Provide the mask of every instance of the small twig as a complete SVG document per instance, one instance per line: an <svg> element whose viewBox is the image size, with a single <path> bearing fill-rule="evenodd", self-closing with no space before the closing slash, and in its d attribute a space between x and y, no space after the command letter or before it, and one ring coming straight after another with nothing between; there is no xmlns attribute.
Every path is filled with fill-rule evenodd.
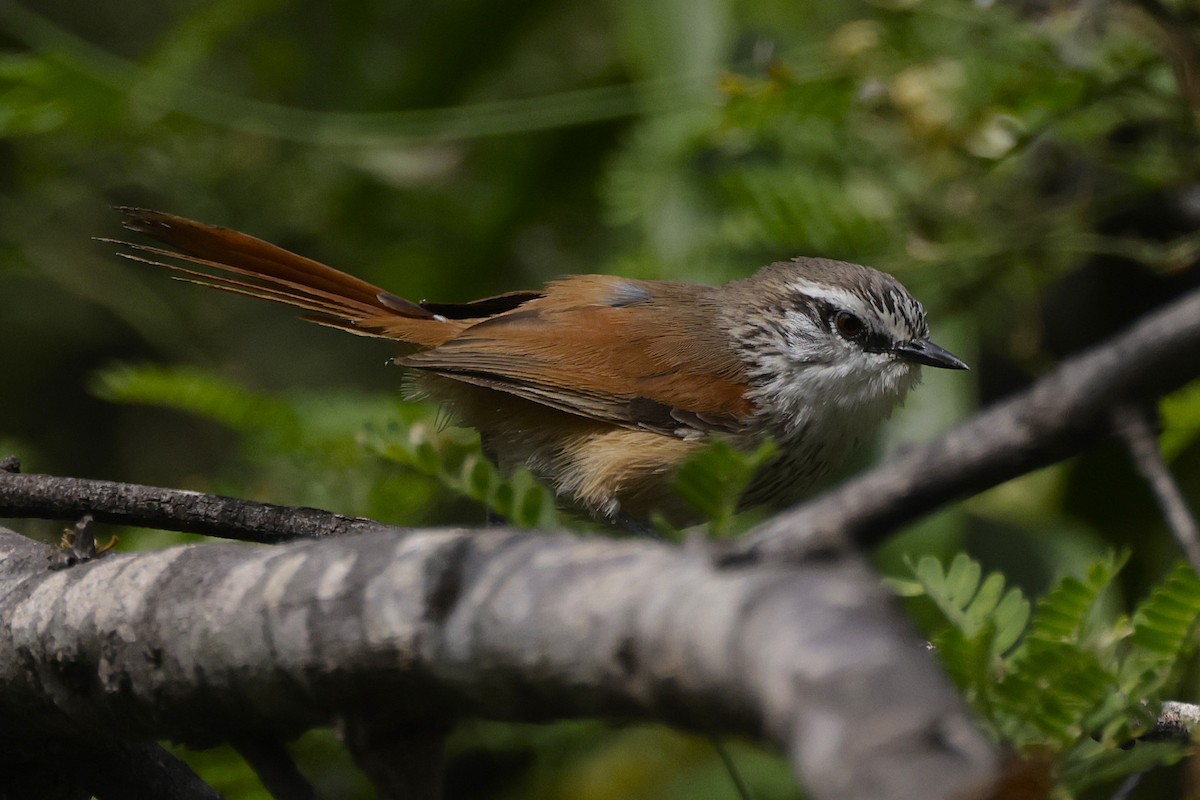
<svg viewBox="0 0 1200 800"><path fill-rule="evenodd" d="M389 726L378 726L358 717L345 719L340 727L341 738L357 764L367 775L376 789L379 800L437 800L442 796L444 749L447 723L432 723L414 731L398 731Z"/></svg>
<svg viewBox="0 0 1200 800"><path fill-rule="evenodd" d="M188 491L106 481L0 471L0 517L18 517L71 520L90 514L98 521L193 533L267 544L275 544L296 539L317 538L367 532L398 529L373 520L345 516L312 508L284 506Z"/></svg>
<svg viewBox="0 0 1200 800"><path fill-rule="evenodd" d="M90 743L82 772L88 776L89 787L96 796L104 798L130 797L153 798L171 798L175 800L221 800L221 795L206 783L184 762L154 742L130 742L112 741L104 744Z"/></svg>
<svg viewBox="0 0 1200 800"><path fill-rule="evenodd" d="M724 740L717 733L712 733L709 737L716 752L723 763L738 795L741 800L754 800L754 796L749 786L745 781Z"/></svg>
<svg viewBox="0 0 1200 800"><path fill-rule="evenodd" d="M1143 777L1147 774L1148 770L1142 770L1127 777L1120 785L1117 790L1112 796L1111 800L1127 800L1140 783Z"/></svg>
<svg viewBox="0 0 1200 800"><path fill-rule="evenodd" d="M1114 428L1128 450L1136 468L1152 490L1171 531L1194 569L1200 574L1200 531L1177 484L1163 458L1154 432L1144 411L1132 406L1122 406L1113 410Z"/></svg>
<svg viewBox="0 0 1200 800"><path fill-rule="evenodd" d="M287 749L279 739L269 735L257 736L249 735L231 739L231 744L253 770L264 786L275 800L317 800L317 795L313 787L299 770Z"/></svg>
<svg viewBox="0 0 1200 800"><path fill-rule="evenodd" d="M1200 108L1200 47L1192 33L1192 26L1160 0L1130 0L1129 5L1141 10L1157 29L1160 49L1174 71L1180 95L1195 109Z"/></svg>
<svg viewBox="0 0 1200 800"><path fill-rule="evenodd" d="M1200 727L1200 705L1175 701L1164 701L1157 722L1138 740L1154 742L1173 742L1189 744L1193 741L1193 732Z"/></svg>

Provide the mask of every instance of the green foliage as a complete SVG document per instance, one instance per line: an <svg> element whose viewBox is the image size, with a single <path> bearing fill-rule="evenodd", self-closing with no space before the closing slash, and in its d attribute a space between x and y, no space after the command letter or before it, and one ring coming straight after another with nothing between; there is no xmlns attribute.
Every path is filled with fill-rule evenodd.
<svg viewBox="0 0 1200 800"><path fill-rule="evenodd" d="M927 597L939 609L941 621L931 636L946 667L998 739L1022 752L1057 755L1061 785L1072 791L1181 758L1182 747L1142 743L1126 746L1153 723L1155 710L1195 648L1194 634L1200 615L1200 580L1188 564L1178 564L1127 617L1105 613L1104 597L1126 559L1113 557L1091 563L1083 577L1066 576L1037 605L1031 618L1029 602L997 572L983 578L979 564L961 553L945 568L932 556L911 565L913 580L895 582L903 595Z"/></svg>
<svg viewBox="0 0 1200 800"><path fill-rule="evenodd" d="M732 535L735 531L734 522L741 497L757 470L769 461L778 450L772 442L766 441L753 452L744 452L724 442L716 441L681 465L674 479L673 488L680 498L707 521L710 537L721 538Z"/></svg>
<svg viewBox="0 0 1200 800"><path fill-rule="evenodd" d="M950 625L938 633L937 644L942 651L953 655L944 660L959 684L978 697L978 687L987 683L986 679L994 665L1016 642L1023 633L1030 614L1030 605L1018 588L1006 588L1003 576L993 572L980 584L981 567L964 554L958 554L944 573L941 563L931 555L921 558L913 568L916 583L894 582L895 587L906 596L927 595Z"/></svg>
<svg viewBox="0 0 1200 800"><path fill-rule="evenodd" d="M494 795L506 799L540 798L544 800L739 800L739 796L709 738L675 731L660 725L618 725L595 721L572 721L546 725L513 724L480 720L461 723L447 742L448 773L455 775L485 771L480 779L486 781L488 764L528 763L528 767L509 788ZM755 800L798 800L802 795L784 758L734 738L725 744Z"/></svg>
<svg viewBox="0 0 1200 800"><path fill-rule="evenodd" d="M554 495L526 470L520 469L507 477L483 457L477 435L464 429L432 425L427 419L404 425L395 422L383 430L365 434L364 441L371 451L393 462L407 466L437 479L444 485L460 495L476 500L512 524L527 527L554 528L560 525Z"/></svg>
<svg viewBox="0 0 1200 800"><path fill-rule="evenodd" d="M552 528L560 523L552 494L525 471L503 477L482 455L476 433L438 423L439 410L426 404L401 403L398 399L341 393L292 393L277 395L255 392L199 369L146 366L116 366L100 372L92 380L93 392L113 402L155 405L191 413L233 429L244 437L244 453L288 482L288 502L294 502L315 484L325 484L328 495L336 484L369 509L384 510L382 518L410 523L419 505L429 502L428 483L396 482L394 473L402 472L374 457L407 467L408 473L430 478L448 490L477 501L519 526Z"/></svg>
<svg viewBox="0 0 1200 800"><path fill-rule="evenodd" d="M189 751L184 748L167 743L167 747L172 750L174 755L183 759L210 785L225 797L239 798L237 800L271 800L271 793L263 786L254 773L238 755L232 746L224 745L200 751Z"/></svg>
<svg viewBox="0 0 1200 800"><path fill-rule="evenodd" d="M299 765L303 765L303 773L313 786L318 797L346 800L367 800L376 796L366 777L353 766L350 754L333 730L317 728L307 732L288 744L288 750ZM172 753L183 760L223 797L245 800L271 800L274 796L263 786L255 773L229 744L201 750L193 750L171 743L163 743Z"/></svg>
<svg viewBox="0 0 1200 800"><path fill-rule="evenodd" d="M118 365L96 373L93 377L91 389L95 395L107 401L161 406L201 416L243 433L275 439L277 449L285 450L299 446L301 437L301 423L298 412L285 400L251 392L211 373L194 367L166 367L154 365Z"/></svg>
<svg viewBox="0 0 1200 800"><path fill-rule="evenodd" d="M1200 582L1190 564L1180 562L1137 608L1133 616L1130 643L1133 648L1124 661L1121 677L1129 697L1151 696L1176 677L1178 668L1192 647L1191 636L1200 607Z"/></svg>
<svg viewBox="0 0 1200 800"><path fill-rule="evenodd" d="M61 79L52 66L40 59L26 55L4 54L0 60L0 135L11 136L28 135L47 132L64 124L69 116L61 100Z"/></svg>
<svg viewBox="0 0 1200 800"><path fill-rule="evenodd" d="M1160 404L1163 432L1160 438L1160 444L1165 459L1171 461L1200 439L1200 381L1194 381L1183 388L1163 398Z"/></svg>

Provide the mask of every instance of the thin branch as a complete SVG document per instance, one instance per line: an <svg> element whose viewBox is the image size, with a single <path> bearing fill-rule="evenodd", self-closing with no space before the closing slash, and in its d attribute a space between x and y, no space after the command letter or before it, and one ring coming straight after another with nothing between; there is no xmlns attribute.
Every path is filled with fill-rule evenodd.
<svg viewBox="0 0 1200 800"><path fill-rule="evenodd" d="M269 734L250 733L232 738L230 743L252 769L263 785L275 800L317 800L317 793L298 768L294 760L280 739Z"/></svg>
<svg viewBox="0 0 1200 800"><path fill-rule="evenodd" d="M124 742L111 738L107 741L82 743L76 751L86 753L82 761L81 775L85 775L90 792L101 798L169 798L173 800L221 800L221 795L197 776L188 765L154 742Z"/></svg>
<svg viewBox="0 0 1200 800"><path fill-rule="evenodd" d="M444 722L437 724L410 723L399 730L394 719L384 724L367 721L363 716L345 718L340 728L342 740L358 765L370 779L377 792L378 800L439 800L442 796L444 750L448 725Z"/></svg>
<svg viewBox="0 0 1200 800"><path fill-rule="evenodd" d="M1112 796L1110 800L1127 800L1140 783L1149 770L1143 770L1128 776L1123 780Z"/></svg>
<svg viewBox="0 0 1200 800"><path fill-rule="evenodd" d="M1146 412L1134 406L1123 406L1113 410L1114 429L1124 443L1136 468L1152 490L1171 531L1194 569L1200 574L1200 531L1183 495L1162 456L1156 436L1149 423Z"/></svg>
<svg viewBox="0 0 1200 800"><path fill-rule="evenodd" d="M1153 743L1165 742L1189 745L1193 743L1193 733L1200 725L1200 706L1174 701L1165 701L1162 706L1158 720L1152 728L1136 740L1129 742L1127 746L1132 746L1141 741ZM1112 796L1112 800L1127 800L1150 770L1144 769L1125 778Z"/></svg>
<svg viewBox="0 0 1200 800"><path fill-rule="evenodd" d="M1142 11L1157 29L1157 43L1174 72L1180 95L1194 109L1200 109L1200 45L1192 32L1192 26L1159 0L1129 0L1129 5Z"/></svg>
<svg viewBox="0 0 1200 800"><path fill-rule="evenodd" d="M0 517L76 520L89 513L98 521L193 533L267 544L272 544L304 538L318 538L384 530L399 530L373 520L340 515L318 509L277 505L197 492L106 481L0 471Z"/></svg>
<svg viewBox="0 0 1200 800"><path fill-rule="evenodd" d="M1078 453L1111 431L1111 408L1157 398L1200 375L1200 291L1194 291L1151 314L1111 340L1065 362L1026 391L976 415L930 443L903 451L874 469L793 510L774 517L747 536L729 543L718 555L721 564L760 559L802 559L845 547L849 542L867 548L881 543L895 528L953 501Z"/></svg>
<svg viewBox="0 0 1200 800"><path fill-rule="evenodd" d="M725 742L719 735L713 734L708 738L721 761L729 777L740 800L754 800L754 796L742 775Z"/></svg>
<svg viewBox="0 0 1200 800"><path fill-rule="evenodd" d="M528 721L597 716L658 721L694 730L744 734L780 745L814 797L871 800L958 797L993 780L1000 754L974 727L966 707L869 566L854 552L817 564L716 569L706 553L654 542L559 536L493 528L342 537L257 548L217 542L144 553L115 553L62 571L45 569L47 547L0 530L0 686L0 711L32 730L43 726L205 742L228 740L249 729L284 737L349 716L394 720L394 725L469 715Z"/></svg>

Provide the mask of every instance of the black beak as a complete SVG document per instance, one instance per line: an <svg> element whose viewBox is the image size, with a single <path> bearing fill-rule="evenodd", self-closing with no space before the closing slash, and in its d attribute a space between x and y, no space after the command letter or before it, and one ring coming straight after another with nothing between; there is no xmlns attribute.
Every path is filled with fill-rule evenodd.
<svg viewBox="0 0 1200 800"><path fill-rule="evenodd" d="M934 367L961 370L969 370L967 364L943 348L926 339L919 339L908 342L898 343L891 350L898 358L915 363Z"/></svg>

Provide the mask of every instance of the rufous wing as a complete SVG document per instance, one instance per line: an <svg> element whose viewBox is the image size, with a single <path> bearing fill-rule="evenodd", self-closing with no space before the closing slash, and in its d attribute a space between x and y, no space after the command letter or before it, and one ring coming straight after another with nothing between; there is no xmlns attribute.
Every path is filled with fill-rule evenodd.
<svg viewBox="0 0 1200 800"><path fill-rule="evenodd" d="M401 364L460 381L498 390L570 413L627 427L687 438L715 431L738 431L754 411L744 366L717 325L718 294L713 288L672 282L631 280L607 276L577 276L550 284L543 295L509 311L473 324L440 346L398 360Z"/></svg>

